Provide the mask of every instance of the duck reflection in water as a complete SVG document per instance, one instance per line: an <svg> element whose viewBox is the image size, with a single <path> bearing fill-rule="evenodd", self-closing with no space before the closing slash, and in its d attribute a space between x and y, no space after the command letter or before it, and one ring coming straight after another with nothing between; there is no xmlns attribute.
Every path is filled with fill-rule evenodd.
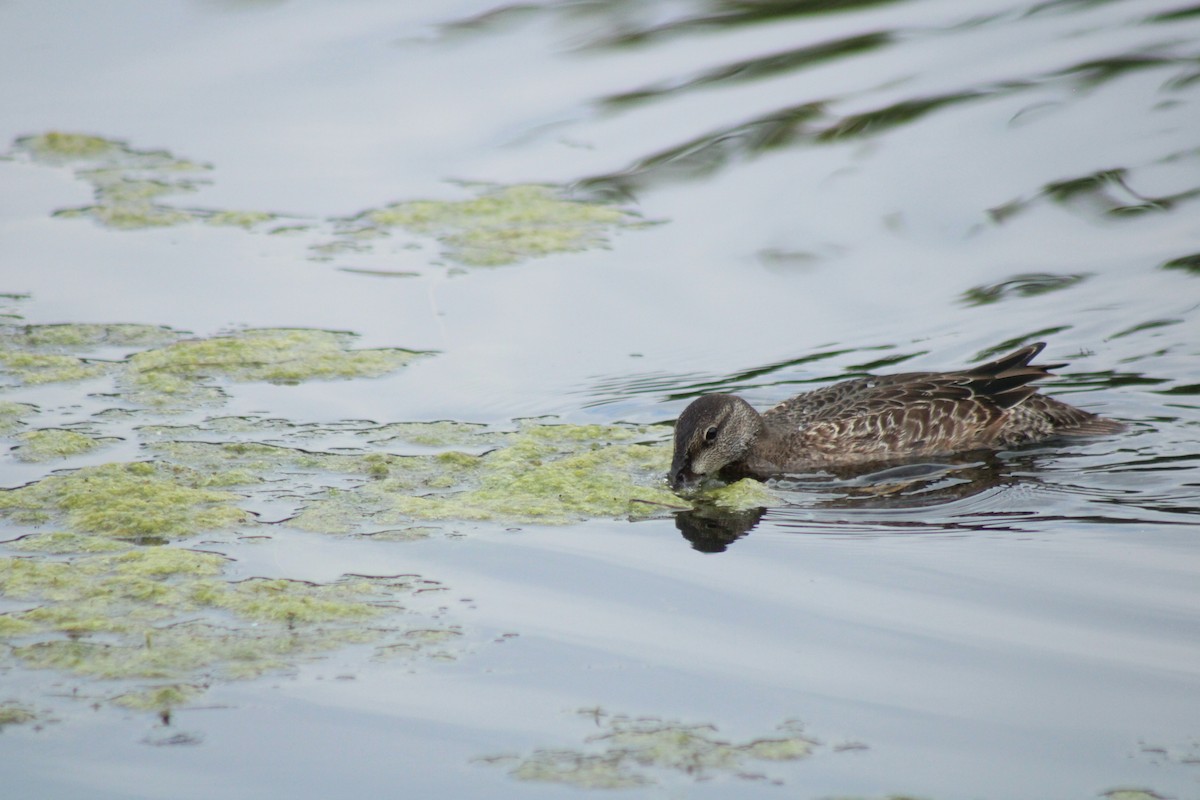
<svg viewBox="0 0 1200 800"><path fill-rule="evenodd" d="M720 553L755 529L769 513L777 529L809 534L910 533L980 531L1021 531L1020 519L1031 513L1014 508L1000 513L993 508L978 515L964 514L961 506L951 519L935 511L932 517L911 513L959 504L975 496L1014 485L1039 486L1037 460L1049 454L1044 449L1020 454L973 453L931 461L917 461L866 472L861 468L828 469L773 479L771 487L784 496L780 507L731 510L698 501L694 507L674 514L676 528L695 550L705 553ZM788 494L796 498L795 504L788 503Z"/></svg>
<svg viewBox="0 0 1200 800"><path fill-rule="evenodd" d="M738 539L748 534L758 523L766 512L766 508L758 508L732 511L711 506L699 506L675 514L675 523L682 536L691 543L694 550L705 553L722 553Z"/></svg>

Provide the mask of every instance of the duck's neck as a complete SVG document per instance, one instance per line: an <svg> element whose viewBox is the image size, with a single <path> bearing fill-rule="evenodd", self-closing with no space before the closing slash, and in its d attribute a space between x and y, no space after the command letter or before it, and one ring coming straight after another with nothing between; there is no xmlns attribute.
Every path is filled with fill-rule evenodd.
<svg viewBox="0 0 1200 800"><path fill-rule="evenodd" d="M725 477L735 479L748 476L759 477L772 473L769 454L777 451L784 432L769 426L761 414L747 404L745 408L744 429L744 451L738 459L726 466L722 473Z"/></svg>

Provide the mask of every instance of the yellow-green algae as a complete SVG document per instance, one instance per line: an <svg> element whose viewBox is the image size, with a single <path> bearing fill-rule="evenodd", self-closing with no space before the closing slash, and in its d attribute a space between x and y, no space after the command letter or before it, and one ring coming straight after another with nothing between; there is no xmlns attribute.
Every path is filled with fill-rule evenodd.
<svg viewBox="0 0 1200 800"><path fill-rule="evenodd" d="M27 634L36 630L36 626L31 622L13 616L9 614L4 614L0 616L0 638L8 638Z"/></svg>
<svg viewBox="0 0 1200 800"><path fill-rule="evenodd" d="M13 451L16 458L23 461L36 462L66 458L93 450L114 439L110 437L106 438L95 437L69 429L50 428L30 431L20 434L16 438L21 444Z"/></svg>
<svg viewBox="0 0 1200 800"><path fill-rule="evenodd" d="M643 517L662 513L664 507L681 502L661 482L670 458L665 443L639 441L659 434L634 426L526 424L509 437L504 445L480 455L452 451L426 456L397 456L377 454L362 457L362 470L375 479L353 489L331 490L307 507L288 524L307 529L340 532L354 530L361 524L393 526L416 520L480 520L519 523L561 524L596 517Z"/></svg>
<svg viewBox="0 0 1200 800"><path fill-rule="evenodd" d="M424 354L402 348L349 349L356 335L348 332L308 329L251 329L224 336L180 341L167 346L135 353L128 361L128 382L136 399L147 403L190 402L207 389L203 381L221 377L236 381L261 381L290 384L311 380L375 377L394 371Z"/></svg>
<svg viewBox="0 0 1200 800"><path fill-rule="evenodd" d="M384 454L357 454L327 453L254 442L235 442L215 443L195 441L167 441L148 445L153 451L174 463L182 464L206 474L208 485L242 485L260 482L269 476L296 471L371 475L375 472L377 464L385 464L398 458Z"/></svg>
<svg viewBox="0 0 1200 800"><path fill-rule="evenodd" d="M703 500L725 511L740 511L777 505L781 502L780 496L760 481L747 478L731 484L707 489L700 495Z"/></svg>
<svg viewBox="0 0 1200 800"><path fill-rule="evenodd" d="M45 533L31 534L3 543L6 547L22 552L31 552L61 555L77 553L99 553L123 551L129 548L126 543L103 536L94 536L61 531Z"/></svg>
<svg viewBox="0 0 1200 800"><path fill-rule="evenodd" d="M181 683L169 683L171 684L156 685L119 694L109 699L111 704L139 711L158 712L167 711L187 704L203 693L207 687L201 685Z"/></svg>
<svg viewBox="0 0 1200 800"><path fill-rule="evenodd" d="M252 329L224 335L181 341L182 333L162 326L127 324L59 324L51 325L11 325L0 328L0 373L14 382L29 385L52 382L78 381L115 373L119 390L127 400L161 409L223 400L224 392L214 383L218 379L296 384L304 381L374 377L390 373L427 353L400 348L352 349L355 333L314 329ZM138 351L121 361L99 360L87 356L103 347ZM17 411L10 408L7 415L0 408L0 425Z"/></svg>
<svg viewBox="0 0 1200 800"><path fill-rule="evenodd" d="M463 636L462 630L455 625L445 628L436 628L416 629L407 631L401 636L399 641L378 647L374 660L383 661L398 657L409 657L419 654L426 658L438 661L452 661L457 659L457 652L451 649L442 649L441 645L451 645Z"/></svg>
<svg viewBox="0 0 1200 800"><path fill-rule="evenodd" d="M666 490L664 477L671 454L660 429L633 425L571 425L526 420L515 430L498 430L484 426L445 422L365 426L354 432L374 445L412 442L428 448L451 444L464 449L414 455L356 450L332 453L254 442L161 441L147 445L160 457L210 476L208 485L250 485L296 471L366 477L360 484L325 489L298 499L300 511L287 523L291 526L326 533L364 533L409 528L417 522L482 521L505 523L561 524L593 518L636 518L659 515L690 507L689 502ZM749 480L703 492L695 501L725 512L776 504L780 499L760 482ZM154 430L161 434L196 435L199 429L162 427ZM256 427L243 420L233 427L253 431Z"/></svg>
<svg viewBox="0 0 1200 800"><path fill-rule="evenodd" d="M0 342L0 374L5 374L22 384L33 385L48 383L81 381L104 375L110 368L111 364L90 362L84 359L71 356L54 354L32 353L9 349Z"/></svg>
<svg viewBox="0 0 1200 800"><path fill-rule="evenodd" d="M92 555L65 560L52 560L42 557L0 557L0 594L9 599L34 601L41 604L11 617L45 631L58 631L75 635L103 632L128 633L169 618L180 610L190 610L209 604L197 601L198 585L221 572L226 559L215 554L165 548L151 548L118 554Z"/></svg>
<svg viewBox="0 0 1200 800"><path fill-rule="evenodd" d="M129 230L175 226L195 222L272 233L291 230L322 229L328 238L309 247L312 258L327 259L343 253L364 252L398 228L439 241L446 259L467 266L495 266L553 254L579 251L605 245L612 230L644 224L632 212L606 204L568 198L560 187L541 184L520 184L511 186L469 185L477 196L459 200L409 200L366 211L349 218L328 218L315 224L266 211L181 208L161 202L166 197L192 192L207 180L211 166L176 157L166 150L136 149L125 141L84 134L54 131L16 139L12 150L36 163L75 167L75 176L93 186L94 204L57 211L56 217L87 217L106 227Z"/></svg>
<svg viewBox="0 0 1200 800"><path fill-rule="evenodd" d="M37 714L32 710L26 706L16 701L0 701L0 729L9 725L16 725L29 723L37 719Z"/></svg>
<svg viewBox="0 0 1200 800"><path fill-rule="evenodd" d="M0 436L6 436L18 430L25 425L24 419L38 413L38 407L29 404L6 401L0 401Z"/></svg>
<svg viewBox="0 0 1200 800"><path fill-rule="evenodd" d="M515 763L508 772L512 777L526 781L561 783L588 789L609 789L628 788L657 783L656 773L677 772L699 780L721 773L744 778L760 778L764 776L746 771L752 762L774 762L795 761L810 757L818 742L800 733L794 724L786 723L774 734L737 744L719 737L716 726L685 723L653 717L627 717L593 709L586 712L605 730L586 739L584 748L540 749L527 756L518 758L496 757L480 759L487 763Z"/></svg>
<svg viewBox="0 0 1200 800"><path fill-rule="evenodd" d="M0 616L0 638L9 640L10 654L26 667L64 671L97 679L149 682L126 688L110 698L117 705L159 711L187 701L212 680L245 678L284 668L334 648L353 643L377 643L391 649L402 645L406 654L443 658L447 643L460 635L459 631L400 625L404 596L442 586L415 575L383 577L347 576L326 585L282 579L255 578L230 583L222 577L229 560L222 555L170 547L158 547L57 559L45 557L0 557L0 598L28 608Z"/></svg>
<svg viewBox="0 0 1200 800"><path fill-rule="evenodd" d="M506 434L491 430L485 425L446 420L430 422L410 422L388 423L363 432L375 445L397 442L409 443L429 447L475 447L498 443L507 438Z"/></svg>
<svg viewBox="0 0 1200 800"><path fill-rule="evenodd" d="M612 206L565 198L561 189L549 185L524 184L509 186L482 186L478 197L454 201L424 200L406 201L367 211L348 221L339 234L339 238L370 236L389 228L402 228L437 238L443 244L447 259L470 266L497 266L556 253L575 252L606 244L610 230L635 223L636 218L632 213Z"/></svg>
<svg viewBox="0 0 1200 800"><path fill-rule="evenodd" d="M49 475L37 482L15 489L0 491L0 515L23 524L37 524L60 519L72 532L128 539L167 539L183 537L202 531L225 528L249 521L250 515L236 506L237 495L208 488L211 478L195 470L145 462L107 464Z"/></svg>
<svg viewBox="0 0 1200 800"><path fill-rule="evenodd" d="M55 382L74 382L102 376L118 369L117 363L88 358L82 354L102 348L139 348L164 344L179 338L180 334L168 328L153 325L72 323L37 325L11 325L0 328L0 373L21 384L32 385Z"/></svg>
<svg viewBox="0 0 1200 800"><path fill-rule="evenodd" d="M273 221L279 216L270 212L252 211L217 211L209 214L203 218L204 222L210 225L228 227L237 227L245 229L250 229L258 225Z"/></svg>
<svg viewBox="0 0 1200 800"><path fill-rule="evenodd" d="M211 167L175 157L167 151L135 149L124 141L83 134L52 131L47 133L18 138L14 143L14 151L25 154L36 163L52 165L77 165L76 176L92 185L96 204L55 212L59 217L89 217L105 226L128 230L179 225L206 216L206 212L175 208L156 202L159 197L193 191Z"/></svg>
<svg viewBox="0 0 1200 800"><path fill-rule="evenodd" d="M158 204L140 202L116 202L61 210L54 216L65 218L89 217L107 227L125 230L135 230L148 228L177 226L192 221L195 215L190 212Z"/></svg>
<svg viewBox="0 0 1200 800"><path fill-rule="evenodd" d="M77 160L91 160L111 155L119 151L123 146L121 142L92 135L55 131L40 134L16 139L16 147L29 152L35 159L50 162L65 162Z"/></svg>
<svg viewBox="0 0 1200 800"><path fill-rule="evenodd" d="M143 347L158 346L177 340L183 334L165 326L127 323L64 323L56 324L22 325L11 326L0 335L0 340L3 344L17 349L48 348L91 349L99 347Z"/></svg>

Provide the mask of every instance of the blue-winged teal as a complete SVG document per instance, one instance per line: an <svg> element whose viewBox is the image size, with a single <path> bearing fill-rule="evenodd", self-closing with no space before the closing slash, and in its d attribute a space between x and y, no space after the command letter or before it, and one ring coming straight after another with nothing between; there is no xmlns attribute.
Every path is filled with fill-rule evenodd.
<svg viewBox="0 0 1200 800"><path fill-rule="evenodd" d="M760 414L737 395L715 394L697 398L682 412L675 427L674 454L668 480L674 488L684 488L710 474L730 479L748 476L762 478L774 475L1022 445L1058 436L1090 436L1119 432L1125 425L1037 393L1029 384L1064 364L1036 365L1029 363L1046 345L1035 343L972 369L947 373L926 372L851 379L791 398Z"/></svg>

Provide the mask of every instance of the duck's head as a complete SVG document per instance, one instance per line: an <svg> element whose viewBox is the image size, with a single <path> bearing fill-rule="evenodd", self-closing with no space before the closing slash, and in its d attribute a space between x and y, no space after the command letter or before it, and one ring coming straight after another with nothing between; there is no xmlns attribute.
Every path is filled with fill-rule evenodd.
<svg viewBox="0 0 1200 800"><path fill-rule="evenodd" d="M670 485L676 490L690 488L706 475L716 474L724 467L744 457L764 428L764 424L759 414L747 402L736 396L724 394L704 395L695 400L682 412L675 427L673 460L668 477Z"/></svg>

